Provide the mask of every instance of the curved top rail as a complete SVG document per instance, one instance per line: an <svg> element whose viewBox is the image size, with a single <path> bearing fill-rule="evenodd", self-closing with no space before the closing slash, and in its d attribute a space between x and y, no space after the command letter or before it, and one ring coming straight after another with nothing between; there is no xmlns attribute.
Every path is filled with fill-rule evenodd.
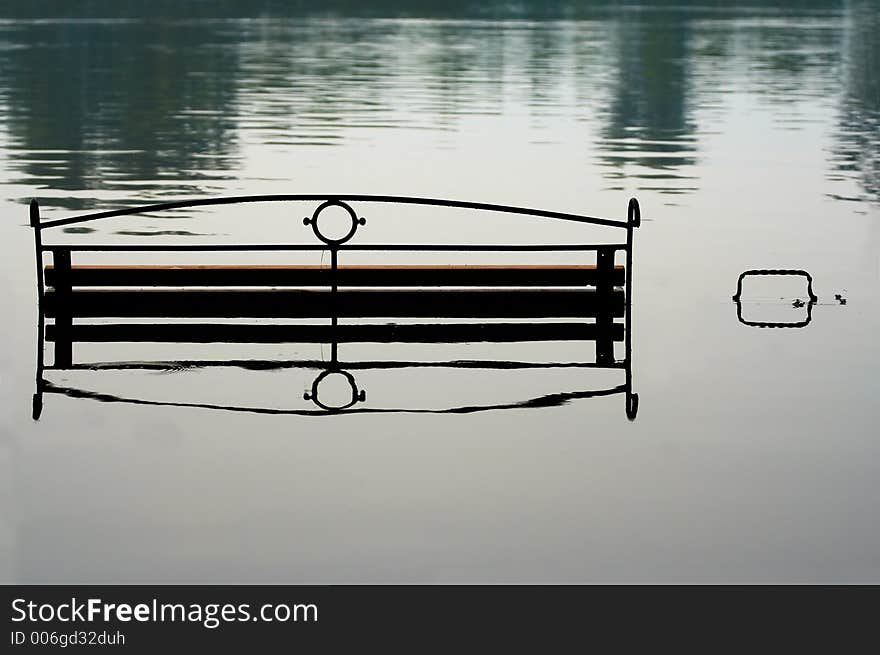
<svg viewBox="0 0 880 655"><path fill-rule="evenodd" d="M339 201L389 203L447 207L491 211L565 220L582 223L624 228L639 226L637 203L633 197L630 201L627 221L593 217L569 213L488 203L416 197L361 194L345 195L297 194L271 194L266 195L232 196L175 201L116 210L105 211L55 220L41 221L39 216L37 199L31 200L31 226L40 229L76 224L112 217L131 215L174 209L204 206L261 202L318 201L332 200ZM636 209L634 217L633 206L634 201Z"/></svg>

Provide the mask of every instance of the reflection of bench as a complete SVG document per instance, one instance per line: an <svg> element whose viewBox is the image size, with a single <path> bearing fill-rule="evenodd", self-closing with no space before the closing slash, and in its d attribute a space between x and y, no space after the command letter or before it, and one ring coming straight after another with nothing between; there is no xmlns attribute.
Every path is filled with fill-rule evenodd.
<svg viewBox="0 0 880 655"><path fill-rule="evenodd" d="M43 245L42 230L103 218L205 204L289 200L320 200L313 196L264 196L175 203L41 222L37 202L31 202L31 220L36 236L40 305L40 338L56 344L53 366L43 366L42 343L38 355L38 385L43 385L42 370L74 368L73 344L80 342L293 343L329 343L333 345L332 363L337 369L336 344L348 342L442 343L588 340L596 342L596 365L616 368L613 343L626 341L626 373L627 415L635 416L637 400L631 390L629 327L633 229L640 224L638 203L631 199L626 222L494 205L411 198L370 197L326 198L306 221L321 243L313 245ZM354 245L349 242L364 221L348 203L352 198L365 201L446 206L521 214L623 228L627 235L626 243L539 245L381 245ZM583 252L593 255L595 263L571 265L339 265L339 256L347 251L462 252ZM283 252L330 250L330 266L200 264L196 265L73 265L72 258L87 252L216 252L228 260L249 251ZM320 213L330 207L342 208L352 220L349 232L341 238L328 238L319 227ZM329 325L280 323L287 319L328 319ZM432 319L418 323L383 323L375 319ZM372 323L339 324L339 319L370 319ZM45 252L51 253L53 263L43 266ZM614 262L618 251L624 254L625 263Z"/></svg>

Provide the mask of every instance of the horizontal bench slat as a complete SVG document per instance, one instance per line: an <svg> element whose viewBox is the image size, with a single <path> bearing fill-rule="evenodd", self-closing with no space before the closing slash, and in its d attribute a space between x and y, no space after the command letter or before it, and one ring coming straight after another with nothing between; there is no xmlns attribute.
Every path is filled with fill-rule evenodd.
<svg viewBox="0 0 880 655"><path fill-rule="evenodd" d="M334 283L333 271L327 266L246 266L211 265L168 266L146 265L142 266L75 266L70 269L68 282L71 287L112 286L148 287L153 286L177 287L196 286L328 286ZM594 286L598 279L596 266L587 265L389 266L351 265L339 267L335 275L335 283L340 286L402 286ZM611 284L620 287L625 281L624 266L617 266L613 268ZM57 286L58 276L55 267L46 266L45 278L47 286Z"/></svg>
<svg viewBox="0 0 880 655"><path fill-rule="evenodd" d="M67 302L59 303L58 293L50 290L45 296L44 310L47 317L57 317L60 304L64 305L63 315L74 317L268 318L381 317L515 318L624 316L624 294L621 289L603 293L585 289L519 290L468 290L370 291L288 290L246 290L147 290L143 291L99 290L73 290Z"/></svg>
<svg viewBox="0 0 880 655"><path fill-rule="evenodd" d="M73 325L69 330L69 337L74 342L235 343L454 343L477 342L591 341L604 337L614 341L623 341L623 325L618 323L602 326L592 323L490 323L486 324L348 325L330 326L312 325L173 324L121 324ZM46 337L50 341L55 341L59 330L53 325L48 325Z"/></svg>

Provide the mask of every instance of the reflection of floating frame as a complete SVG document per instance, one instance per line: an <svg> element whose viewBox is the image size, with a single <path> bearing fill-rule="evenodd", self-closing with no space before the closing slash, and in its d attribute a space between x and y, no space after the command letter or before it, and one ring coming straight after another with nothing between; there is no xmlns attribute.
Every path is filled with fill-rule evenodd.
<svg viewBox="0 0 880 655"><path fill-rule="evenodd" d="M632 391L631 337L632 251L634 229L640 225L640 208L634 197L629 203L626 221L484 203L390 196L271 195L181 201L41 222L38 201L30 202L30 223L34 227L39 310L36 394L33 405L34 419L41 415L44 393L144 404L190 406L280 414L315 414L393 411L433 411L460 412L558 405L571 399L624 393L628 418L635 419L639 396ZM291 410L163 402L124 398L58 386L43 378L46 370L158 368L158 363L76 364L73 357L74 342L327 343L332 345L330 363L243 360L239 362L188 362L190 366L238 365L248 368L299 366L323 369L304 398L313 402L317 409ZM311 227L321 244L239 245L103 245L43 244L42 235L46 229L101 219L195 206L282 201L318 201L322 203L303 222ZM625 383L608 389L559 393L511 404L461 407L444 410L365 408L366 393L359 389L351 369L419 366L498 369L575 367L623 369ZM625 229L626 243L513 245L449 244L350 244L364 220L349 203L355 201L444 207L524 215ZM596 363L442 362L350 362L343 367L338 360L338 343L441 343L532 341L595 341ZM184 266L73 266L72 254L84 252L278 252L330 250L330 266L246 266L212 265ZM353 252L595 252L595 265L340 266L340 253ZM502 319L506 322L402 324L339 324L339 318L399 318ZM327 237L319 227L319 214L328 207L340 207L351 217L351 228L340 238ZM351 388L351 400L334 406L319 399L321 382L335 374L344 377ZM266 324L267 319L325 318L330 325ZM89 323L88 319L151 318L150 323ZM55 342L52 366L44 364L45 341ZM613 343L624 341L624 360L615 360ZM218 319L249 318L256 323L218 323ZM617 251L625 254L625 265L614 265ZM536 321L550 318L580 319L561 322ZM44 254L52 255L52 264L44 266ZM215 321L195 324L189 320L207 318Z"/></svg>
<svg viewBox="0 0 880 655"><path fill-rule="evenodd" d="M807 271L798 269L756 269L744 271L738 278L736 292L732 298L737 303L737 318L743 324L751 327L770 328L802 328L808 326L812 319L812 307L818 300L812 289L812 277ZM806 304L806 319L798 322L766 322L745 320L742 315L742 303L741 299L743 282L744 278L749 276L801 276L806 278L807 284L807 292L809 300Z"/></svg>

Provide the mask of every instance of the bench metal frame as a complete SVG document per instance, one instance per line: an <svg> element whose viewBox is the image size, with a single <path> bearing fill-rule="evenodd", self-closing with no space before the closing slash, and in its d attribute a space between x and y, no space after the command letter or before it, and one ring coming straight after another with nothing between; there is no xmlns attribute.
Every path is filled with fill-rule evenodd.
<svg viewBox="0 0 880 655"><path fill-rule="evenodd" d="M507 368L552 367L619 368L625 371L625 384L608 389L555 394L514 404L456 408L442 411L456 412L561 404L573 398L625 393L627 418L635 419L639 396L632 391L632 355L631 320L633 236L641 221L638 200L629 200L626 221L495 204L401 196L308 194L239 196L178 201L41 221L38 200L30 201L30 224L34 230L38 307L38 342L33 417L39 419L45 393L145 404L196 406L241 411L303 415L390 411L440 411L357 407L365 398L350 370L418 366L449 366L465 368ZM46 370L56 370L158 367L160 363L75 364L71 345L77 341L123 341L210 342L230 339L236 342L319 342L331 344L331 362L192 362L191 366L239 365L248 368L295 366L323 369L305 397L317 406L317 410L282 410L158 402L96 394L53 384L43 377ZM280 306L297 308L289 317L304 311L330 319L330 326L195 324L132 325L74 324L74 317L125 317L124 301L129 300L131 316L196 317L186 299L196 297L210 305L212 291L143 291L135 298L114 290L118 313L101 314L102 292L74 291L77 286L131 286L224 286L223 273L209 267L126 267L119 280L109 282L102 272L72 268L74 252L251 252L330 251L330 267L250 267L234 273L251 277L255 286L322 286L327 291L224 291L221 297L245 304L251 317L279 316L277 299L295 300ZM43 244L43 230L111 218L202 206L306 201L320 203L302 222L311 227L318 244ZM351 241L366 221L350 204L360 202L429 206L495 212L624 229L626 242L603 244L358 244ZM428 342L576 340L596 341L596 363L441 362L339 362L339 342ZM595 288L593 305L577 305L584 292L554 288L554 267L477 266L453 267L348 267L338 264L341 253L352 252L596 252L596 270L585 270L586 284ZM575 316L596 318L593 323L510 323L414 325L339 325L340 316L438 316L433 309L439 302L467 317ZM320 381L335 373L347 378L352 390L351 401L341 406L328 406L319 399ZM349 231L340 237L329 237L320 228L320 214L331 206L343 209L352 221ZM340 286L444 287L430 290L342 291ZM55 341L54 362L45 365L45 340ZM624 361L614 361L613 342L624 341ZM484 291L448 291L451 286L491 287ZM625 252L626 266L615 268L615 253ZM207 308L202 316L224 316L217 307ZM506 298L514 292L519 302L512 309ZM44 268L45 253L52 255L53 266ZM512 292L499 287L529 287ZM558 314L551 313L554 307L567 308ZM623 316L622 325L612 319Z"/></svg>

